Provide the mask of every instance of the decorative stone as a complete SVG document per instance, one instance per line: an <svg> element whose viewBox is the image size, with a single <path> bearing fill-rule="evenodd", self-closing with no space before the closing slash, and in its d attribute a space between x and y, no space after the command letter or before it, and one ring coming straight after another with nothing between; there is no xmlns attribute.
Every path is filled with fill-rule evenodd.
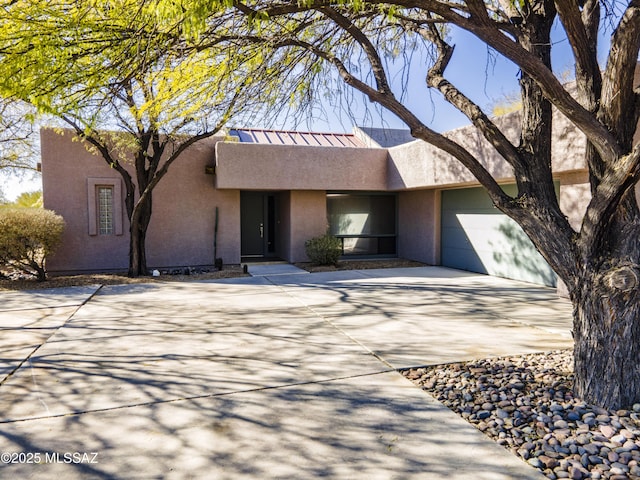
<svg viewBox="0 0 640 480"><path fill-rule="evenodd" d="M573 480L581 480L585 478L588 478L589 473L583 468L574 467L570 467L569 472L569 477Z"/></svg>
<svg viewBox="0 0 640 480"><path fill-rule="evenodd" d="M577 412L572 411L567 414L567 419L570 421L576 421L580 419L581 417L579 413Z"/></svg>
<svg viewBox="0 0 640 480"><path fill-rule="evenodd" d="M623 429L618 433L621 435L626 439L632 439L636 437L636 434L632 431L627 429Z"/></svg>
<svg viewBox="0 0 640 480"><path fill-rule="evenodd" d="M406 375L498 443L539 470L548 478L595 479L640 478L640 402L633 409L611 412L574 398L572 391L572 356L570 350L540 354L532 354L431 367L412 374L407 370Z"/></svg>
<svg viewBox="0 0 640 480"><path fill-rule="evenodd" d="M623 444L626 442L626 439L624 435L618 434L611 437L611 441L616 443Z"/></svg>
<svg viewBox="0 0 640 480"><path fill-rule="evenodd" d="M559 464L558 460L549 456L545 455L542 455L538 457L538 458L542 464L543 464L545 469L551 469L555 468Z"/></svg>
<svg viewBox="0 0 640 480"><path fill-rule="evenodd" d="M599 429L600 431L605 437L610 438L614 435L615 431L611 426L607 425L600 425Z"/></svg>
<svg viewBox="0 0 640 480"><path fill-rule="evenodd" d="M498 408L495 412L498 418L503 419L507 418L511 415L508 412L500 408Z"/></svg>
<svg viewBox="0 0 640 480"><path fill-rule="evenodd" d="M600 456L596 455L591 455L587 458L589 458L589 463L592 465L596 465L601 464L603 463L603 459Z"/></svg>

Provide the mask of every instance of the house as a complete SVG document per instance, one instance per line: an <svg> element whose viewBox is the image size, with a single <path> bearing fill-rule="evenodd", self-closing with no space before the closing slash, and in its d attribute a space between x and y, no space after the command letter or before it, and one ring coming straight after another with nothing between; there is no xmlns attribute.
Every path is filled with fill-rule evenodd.
<svg viewBox="0 0 640 480"><path fill-rule="evenodd" d="M205 140L189 148L155 189L153 214L147 237L147 261L150 268L213 265L215 256L230 264L271 257L292 262L306 261L304 242L329 230L342 240L344 256L391 256L554 286L557 278L518 226L492 206L488 197L468 171L452 157L421 141L414 141L407 131L355 128L352 134L335 134L246 129L229 130L226 135ZM47 261L50 274L126 270L128 265L128 234L121 177L75 139L71 131L43 129L41 135L44 206L64 216L67 226L60 249ZM583 155L586 140L563 116L555 115L553 165L561 209L577 229L589 199L588 177ZM509 193L516 190L510 168L471 126L447 133L476 154ZM518 134L517 113L496 119L515 139Z"/></svg>

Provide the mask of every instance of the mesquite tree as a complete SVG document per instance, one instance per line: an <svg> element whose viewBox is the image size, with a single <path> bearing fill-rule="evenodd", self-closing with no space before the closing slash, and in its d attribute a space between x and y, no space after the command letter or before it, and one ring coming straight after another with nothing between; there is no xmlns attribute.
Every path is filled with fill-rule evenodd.
<svg viewBox="0 0 640 480"><path fill-rule="evenodd" d="M117 2L29 0L11 2L0 9L0 95L26 101L41 114L56 118L63 126L70 127L99 158L120 174L125 187L124 205L129 222L129 276L148 275L145 243L147 230L151 220L154 189L187 148L219 131L231 119L279 109L274 93L283 91L278 74L289 67L282 58L268 57L264 50L250 44L244 49L232 33L238 19L224 2L206 1L206 9L197 0L177 3L171 0L125 0ZM209 30L206 39L199 35L205 26Z"/></svg>
<svg viewBox="0 0 640 480"><path fill-rule="evenodd" d="M632 143L640 112L639 91L634 89L633 80L640 47L640 0L626 2L589 0L472 0L354 1L332 2L308 0L303 2L247 2L243 10L255 24L257 19L263 20L259 36L274 47L305 50L313 61L320 60L335 69L343 81L404 120L414 136L444 150L461 162L487 191L496 207L517 222L567 287L574 308L575 370L574 392L589 402L616 409L640 401L640 213L633 189L640 177L640 148ZM508 196L477 157L461 145L426 126L414 108L391 85L388 57L409 48L425 48L432 54L430 63L425 66L426 87L435 90L467 117L475 127L513 169L518 195ZM446 68L455 53L446 36L447 28L465 29L495 52L519 66L522 107L519 141L513 142L477 104L447 79ZM560 207L554 188L552 165L552 107L559 109L587 138L585 155L592 197L579 230L572 228ZM575 87L568 88L552 70L551 61L554 48L551 37L552 25L558 20L575 57ZM611 42L604 67L598 64L598 32L604 20L612 26Z"/></svg>

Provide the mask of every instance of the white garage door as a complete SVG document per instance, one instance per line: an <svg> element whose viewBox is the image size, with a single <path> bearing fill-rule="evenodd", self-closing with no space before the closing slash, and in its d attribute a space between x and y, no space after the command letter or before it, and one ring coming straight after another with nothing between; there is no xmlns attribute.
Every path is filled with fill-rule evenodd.
<svg viewBox="0 0 640 480"><path fill-rule="evenodd" d="M442 191L441 231L441 262L443 266L551 286L556 286L557 277L544 259L538 252L519 226L512 220L494 207L484 189L480 187ZM515 186L502 186L508 194L515 194Z"/></svg>

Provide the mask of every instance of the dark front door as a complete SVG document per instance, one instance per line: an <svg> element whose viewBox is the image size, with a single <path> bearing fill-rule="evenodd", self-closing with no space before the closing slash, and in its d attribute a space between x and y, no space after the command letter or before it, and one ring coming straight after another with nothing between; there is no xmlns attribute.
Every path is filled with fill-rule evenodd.
<svg viewBox="0 0 640 480"><path fill-rule="evenodd" d="M260 257L271 256L275 254L275 198L274 194L262 192L251 192L241 192L241 255L244 257Z"/></svg>

